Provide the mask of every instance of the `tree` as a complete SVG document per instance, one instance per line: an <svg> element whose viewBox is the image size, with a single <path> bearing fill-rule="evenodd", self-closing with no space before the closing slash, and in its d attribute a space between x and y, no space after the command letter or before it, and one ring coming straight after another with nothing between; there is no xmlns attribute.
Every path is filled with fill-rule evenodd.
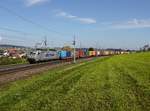
<svg viewBox="0 0 150 111"><path fill-rule="evenodd" d="M89 50L90 51L94 51L94 48L90 47Z"/></svg>
<svg viewBox="0 0 150 111"><path fill-rule="evenodd" d="M74 49L69 46L65 46L61 49L63 50L70 51L74 51L72 50Z"/></svg>
<svg viewBox="0 0 150 111"><path fill-rule="evenodd" d="M148 51L150 47L148 46L150 45L145 45L143 48L144 51Z"/></svg>

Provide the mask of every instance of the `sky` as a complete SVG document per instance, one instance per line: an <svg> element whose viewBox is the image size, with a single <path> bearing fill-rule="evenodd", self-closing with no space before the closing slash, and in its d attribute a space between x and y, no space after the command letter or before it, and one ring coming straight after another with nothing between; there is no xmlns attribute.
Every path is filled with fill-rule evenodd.
<svg viewBox="0 0 150 111"><path fill-rule="evenodd" d="M27 46L34 46L36 42L41 42L45 38L47 38L48 46L53 47L60 47L64 45L71 45L74 35L77 42L77 47L86 47L109 48L138 49L144 45L150 43L150 0L0 0L0 44L11 44Z"/></svg>

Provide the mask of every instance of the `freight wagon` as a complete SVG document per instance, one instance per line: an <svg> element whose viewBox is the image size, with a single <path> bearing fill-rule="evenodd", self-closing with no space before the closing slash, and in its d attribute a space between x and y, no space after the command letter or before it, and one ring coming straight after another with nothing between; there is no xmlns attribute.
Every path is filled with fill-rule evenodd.
<svg viewBox="0 0 150 111"><path fill-rule="evenodd" d="M86 56L83 50L79 50L78 53L79 53L79 57L82 58Z"/></svg>
<svg viewBox="0 0 150 111"><path fill-rule="evenodd" d="M59 58L60 59L67 59L72 57L72 53L69 51L60 51L58 52Z"/></svg>
<svg viewBox="0 0 150 111"><path fill-rule="evenodd" d="M88 52L90 57L96 56L96 51L90 51Z"/></svg>

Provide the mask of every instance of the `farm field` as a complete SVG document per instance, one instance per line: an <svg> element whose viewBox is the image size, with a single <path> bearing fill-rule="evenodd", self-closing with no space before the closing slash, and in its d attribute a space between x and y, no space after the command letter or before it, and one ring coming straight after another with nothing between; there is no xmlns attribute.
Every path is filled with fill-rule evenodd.
<svg viewBox="0 0 150 111"><path fill-rule="evenodd" d="M83 63L71 65L67 67L65 66L59 68L55 68L47 72L44 72L45 74L34 76L28 79L24 80L20 80L12 83L6 86L0 88L0 111L150 111L150 52L146 53L140 53L134 54L124 55L95 59L95 60Z"/></svg>

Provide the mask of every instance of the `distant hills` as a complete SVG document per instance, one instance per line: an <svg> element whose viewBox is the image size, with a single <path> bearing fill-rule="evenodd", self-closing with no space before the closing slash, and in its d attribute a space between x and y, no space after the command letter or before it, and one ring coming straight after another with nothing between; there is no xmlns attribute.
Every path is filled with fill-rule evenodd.
<svg viewBox="0 0 150 111"><path fill-rule="evenodd" d="M30 47L20 46L16 45L4 44L0 44L0 48L28 48Z"/></svg>
<svg viewBox="0 0 150 111"><path fill-rule="evenodd" d="M0 44L0 48L31 48L33 47L21 46L17 45L5 44ZM120 51L124 51L125 49L118 49L112 48L108 48L103 50L109 50ZM53 48L56 50L60 50L62 48L59 47L57 48ZM126 49L127 52L128 51L134 51L136 50L132 50ZM87 48L82 48L83 49L89 49ZM52 50L54 49L48 48L51 50ZM76 48L76 49L80 49L80 48Z"/></svg>

